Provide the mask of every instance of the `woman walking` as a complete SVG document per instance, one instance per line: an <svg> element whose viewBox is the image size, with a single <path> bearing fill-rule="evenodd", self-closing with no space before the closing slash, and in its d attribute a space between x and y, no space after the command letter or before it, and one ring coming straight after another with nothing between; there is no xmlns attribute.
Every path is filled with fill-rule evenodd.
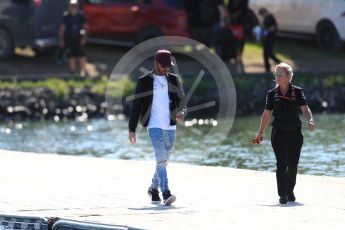
<svg viewBox="0 0 345 230"><path fill-rule="evenodd" d="M277 164L276 175L279 199L279 204L285 204L289 201L293 203L296 199L294 195L294 189L296 182L297 171L300 154L303 143L302 126L301 121L299 118L299 113L301 110L307 121L308 130L313 131L315 127L311 111L309 108L302 88L292 85L291 82L293 75L292 67L285 63L280 63L275 68L274 76L275 76L276 87L273 89L267 92L265 109L262 115L259 130L254 139L254 143L259 143L264 137L264 132L273 114L272 130L271 135L271 144L276 158Z"/></svg>

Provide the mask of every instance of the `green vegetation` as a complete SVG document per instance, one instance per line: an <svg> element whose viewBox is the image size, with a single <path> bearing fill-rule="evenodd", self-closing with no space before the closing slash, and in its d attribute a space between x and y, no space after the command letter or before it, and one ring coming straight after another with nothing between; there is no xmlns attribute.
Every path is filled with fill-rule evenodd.
<svg viewBox="0 0 345 230"><path fill-rule="evenodd" d="M105 75L100 78L98 79L93 79L67 80L55 78L48 79L37 81L24 81L14 82L4 81L0 81L0 90L5 88L20 89L24 89L33 90L41 88L47 88L51 90L59 98L65 98L71 91L78 92L84 89L89 89L93 93L103 96L108 92L108 95L119 99L122 95L126 96L133 92L135 87L135 82L132 81L126 78L123 78L118 81L108 81L108 79Z"/></svg>
<svg viewBox="0 0 345 230"><path fill-rule="evenodd" d="M54 79L50 79L41 81L30 81L10 82L0 82L0 89L7 88L16 88L33 90L39 88L47 88L53 91L55 95L56 95L60 98L64 98L68 93L69 91L69 87L68 82L65 81L65 80L53 78ZM74 81L71 81L72 86L73 85Z"/></svg>
<svg viewBox="0 0 345 230"><path fill-rule="evenodd" d="M336 85L345 86L345 76L343 75L333 75L335 76L330 76L327 78L323 79L323 84L326 88L330 88L336 86Z"/></svg>
<svg viewBox="0 0 345 230"><path fill-rule="evenodd" d="M101 78L93 79L89 79L67 80L55 78L48 79L37 81L22 81L16 82L0 81L0 90L5 88L34 90L41 88L49 88L57 97L61 99L65 98L71 91L78 92L82 90L87 89L91 92L98 95L103 96L107 95L116 98L120 98L124 96L128 96L134 93L136 82L126 77L120 78L116 80L108 80L108 77L102 76ZM304 85L311 84L318 81L323 87L330 88L338 86L345 86L345 74L331 75L299 74L293 80L294 84L303 86ZM264 82L270 82L272 78L262 75L235 75L237 76L233 79L238 93L247 94L256 87L260 87L260 82L265 84ZM210 77L205 77L198 85L194 92L197 95L201 95L204 97L208 95L212 95L217 88L214 78ZM185 77L184 85L185 89L190 89L195 79L192 77Z"/></svg>
<svg viewBox="0 0 345 230"><path fill-rule="evenodd" d="M105 95L107 91L107 95L115 98L119 98L123 96L128 96L134 92L136 86L136 82L128 78L124 77L115 81L115 80L108 81L104 82L104 80L102 85L99 84L98 87L94 88L100 91L92 91L96 93L97 93L101 95Z"/></svg>

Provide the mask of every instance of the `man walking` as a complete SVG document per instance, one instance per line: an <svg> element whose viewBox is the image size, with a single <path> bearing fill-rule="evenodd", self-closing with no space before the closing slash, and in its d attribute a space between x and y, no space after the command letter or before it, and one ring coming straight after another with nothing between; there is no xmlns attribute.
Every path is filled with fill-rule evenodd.
<svg viewBox="0 0 345 230"><path fill-rule="evenodd" d="M171 194L168 184L167 166L175 140L176 132L176 121L183 121L186 112L184 92L180 81L177 75L169 73L169 68L174 65L171 59L172 53L167 50L159 50L155 53L154 62L154 70L146 74L138 79L135 95L129 119L129 139L132 144L136 144L136 130L139 119L143 127L147 127L148 133L155 153L156 163L156 167L152 182L147 192L151 197L152 203L160 203L161 199L159 195L159 187L163 197L164 205L170 205L176 200L175 196Z"/></svg>

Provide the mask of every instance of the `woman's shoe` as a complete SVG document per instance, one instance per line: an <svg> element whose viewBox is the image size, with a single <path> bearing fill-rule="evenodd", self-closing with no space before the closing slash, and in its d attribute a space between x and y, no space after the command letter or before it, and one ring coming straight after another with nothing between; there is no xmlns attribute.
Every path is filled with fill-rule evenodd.
<svg viewBox="0 0 345 230"><path fill-rule="evenodd" d="M284 197L280 197L279 202L281 204L287 204L288 200L288 197L286 196L282 196Z"/></svg>
<svg viewBox="0 0 345 230"><path fill-rule="evenodd" d="M293 192L289 194L288 195L288 201L291 202L295 202L296 199Z"/></svg>

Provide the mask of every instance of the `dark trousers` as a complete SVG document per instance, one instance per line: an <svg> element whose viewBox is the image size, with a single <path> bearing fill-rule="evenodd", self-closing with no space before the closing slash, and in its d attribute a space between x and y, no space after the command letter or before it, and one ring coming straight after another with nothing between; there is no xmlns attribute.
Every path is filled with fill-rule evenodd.
<svg viewBox="0 0 345 230"><path fill-rule="evenodd" d="M270 72L270 65L269 60L270 58L274 60L276 64L279 64L281 62L275 55L273 51L276 35L272 34L268 34L264 40L263 42L264 54L264 60L265 68L266 72Z"/></svg>
<svg viewBox="0 0 345 230"><path fill-rule="evenodd" d="M277 128L273 127L271 135L271 142L275 155L277 161L276 178L277 179L278 195L281 197L286 196L293 193L294 188L296 183L296 179L299 159L301 150L303 143L303 137L302 133L300 129L295 129L289 130Z"/></svg>

